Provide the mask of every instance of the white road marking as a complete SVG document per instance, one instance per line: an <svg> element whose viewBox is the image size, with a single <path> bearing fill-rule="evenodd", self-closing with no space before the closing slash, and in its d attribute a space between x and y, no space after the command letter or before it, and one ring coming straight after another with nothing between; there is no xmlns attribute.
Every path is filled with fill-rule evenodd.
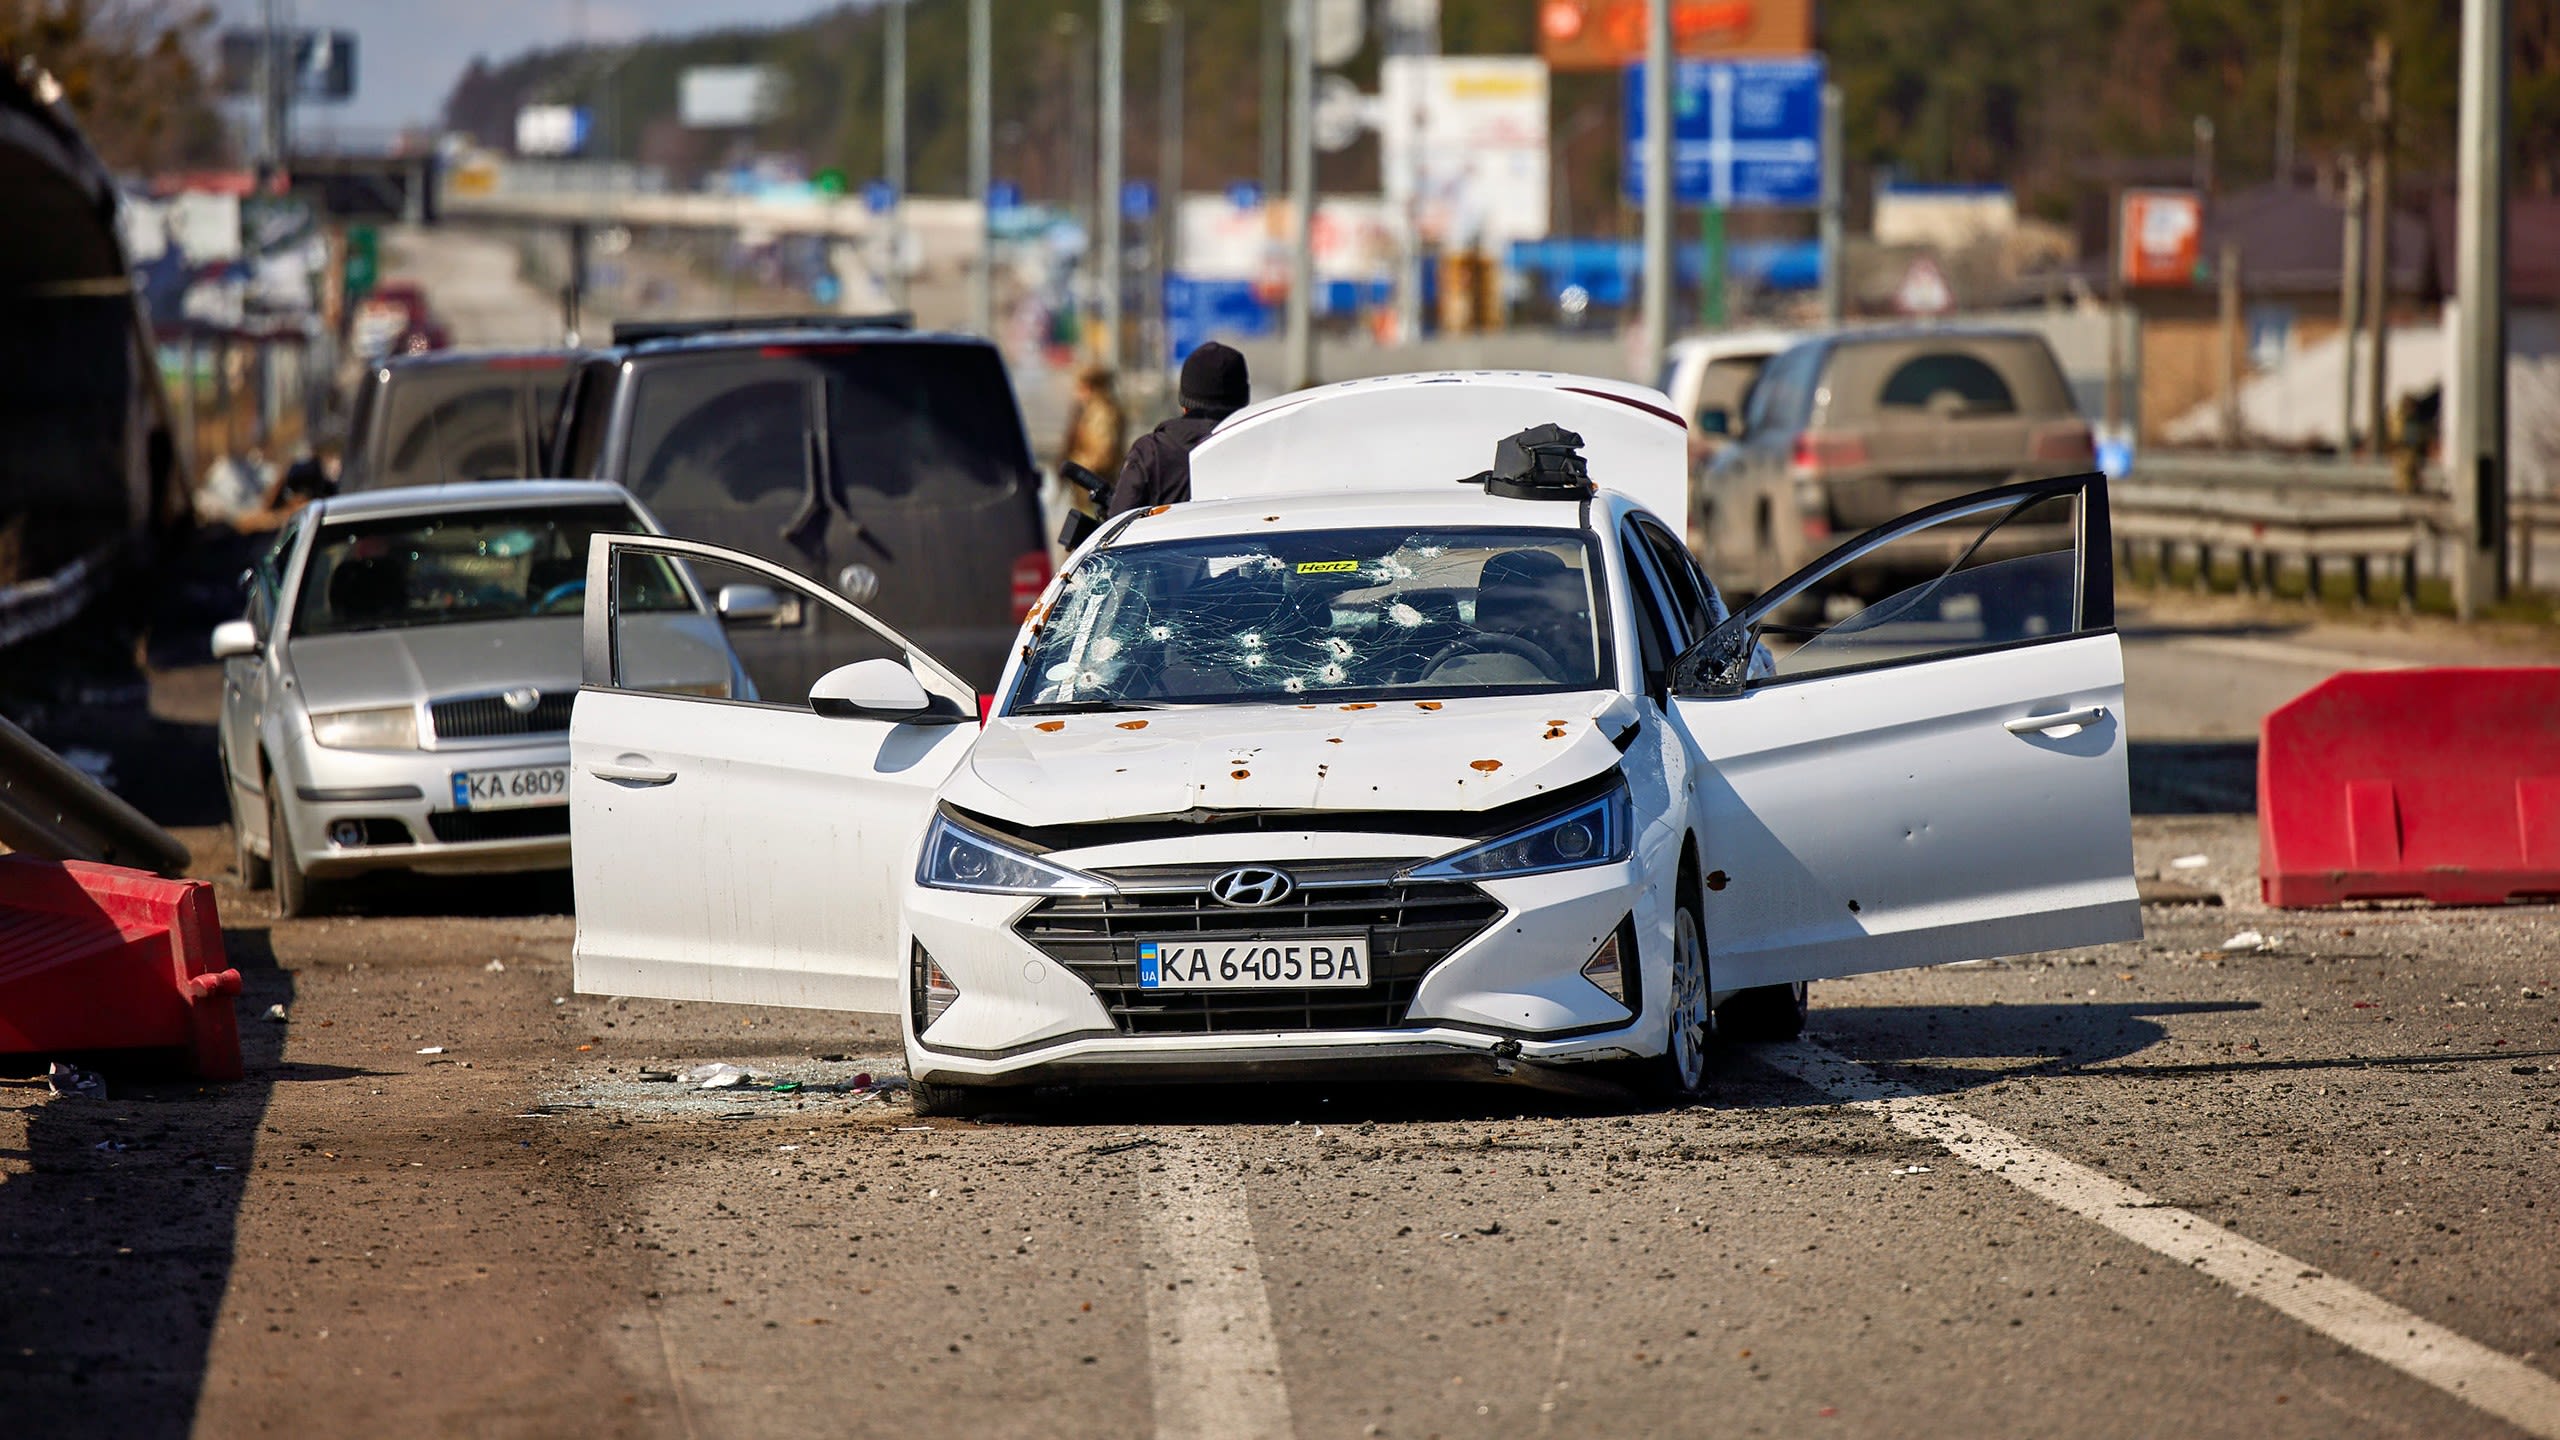
<svg viewBox="0 0 2560 1440"><path fill-rule="evenodd" d="M2276 1309L2317 1332L2546 1440L2560 1440L2560 1380L2387 1302L2378 1296L2051 1152L1945 1103L1884 1078L1867 1067L1810 1044L1757 1051L1764 1062L1854 1106L1880 1114L1900 1131L1937 1144L1970 1164Z"/></svg>
<svg viewBox="0 0 2560 1440"><path fill-rule="evenodd" d="M2190 636L2162 638L2160 642L2168 647L2250 661L2278 663L2325 670L2395 670L2416 668L2433 662L2281 641L2232 637L2223 638ZM2138 632L2127 639L2138 641L2145 640Z"/></svg>
<svg viewBox="0 0 2560 1440"><path fill-rule="evenodd" d="M1211 1140L1167 1133L1152 1154L1163 1168L1144 1175L1139 1200L1151 1270L1144 1272L1157 1440L1290 1440L1294 1431L1276 1347L1271 1311L1252 1236L1249 1205L1234 1166Z"/></svg>

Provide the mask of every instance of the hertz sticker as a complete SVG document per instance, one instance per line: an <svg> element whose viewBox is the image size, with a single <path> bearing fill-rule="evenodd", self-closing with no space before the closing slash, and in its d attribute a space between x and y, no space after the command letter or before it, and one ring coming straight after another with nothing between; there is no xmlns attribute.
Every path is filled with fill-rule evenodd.
<svg viewBox="0 0 2560 1440"><path fill-rule="evenodd" d="M1359 562L1354 560L1302 562L1296 565L1296 574L1308 574L1354 573L1359 567Z"/></svg>

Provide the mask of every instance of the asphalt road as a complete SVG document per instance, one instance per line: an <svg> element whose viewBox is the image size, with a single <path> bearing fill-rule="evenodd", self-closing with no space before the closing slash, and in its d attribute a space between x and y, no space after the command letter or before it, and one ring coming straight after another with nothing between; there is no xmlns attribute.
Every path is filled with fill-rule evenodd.
<svg viewBox="0 0 2560 1440"><path fill-rule="evenodd" d="M896 1071L894 1030L855 1016L586 999L569 993L566 884L545 880L382 887L365 913L290 922L219 880L231 957L246 971L250 1080L226 1089L122 1078L108 1101L46 1100L40 1085L0 1083L0 1399L20 1434L977 1435L2447 1435L2560 1434L2560 1196L2560 911L2273 913L2256 908L2247 760L2256 715L2344 660L2539 657L2417 625L2351 629L2182 599L2128 616L2139 863L2224 903L2147 907L2145 941L2089 952L1818 985L1808 1042L1722 1055L1703 1104L1649 1111L1602 1087L1216 1088L1059 1095L982 1123L932 1122L852 1084ZM161 744L200 744L210 690L201 667L154 678ZM642 1074L721 1059L756 1066L803 1089L695 1091ZM228 865L221 825L186 830L209 877Z"/></svg>

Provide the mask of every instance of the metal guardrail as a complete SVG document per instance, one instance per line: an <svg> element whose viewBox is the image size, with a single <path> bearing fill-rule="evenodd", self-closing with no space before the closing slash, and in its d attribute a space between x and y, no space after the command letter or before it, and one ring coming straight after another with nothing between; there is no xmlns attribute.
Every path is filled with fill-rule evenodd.
<svg viewBox="0 0 2560 1440"><path fill-rule="evenodd" d="M2438 492L2403 493L2389 464L2265 455L2163 455L2143 458L2133 473L2111 487L2112 529L2123 565L2148 552L2165 578L2182 556L2193 555L2198 588L2211 585L2216 560L2227 554L2236 560L2240 587L2249 594L2272 590L2279 566L2294 560L2304 572L2308 594L2321 594L2327 565L2344 562L2353 577L2352 594L2359 603L2370 602L2375 568L2395 571L2403 607L2414 602L2424 553L2457 533L2451 497ZM2530 585L2534 535L2560 531L2560 502L2548 497L2514 497L2510 512L2521 556L2519 588Z"/></svg>
<svg viewBox="0 0 2560 1440"><path fill-rule="evenodd" d="M184 875L191 857L182 842L6 719L0 717L0 844L15 852L59 860L87 860L149 870L170 878Z"/></svg>

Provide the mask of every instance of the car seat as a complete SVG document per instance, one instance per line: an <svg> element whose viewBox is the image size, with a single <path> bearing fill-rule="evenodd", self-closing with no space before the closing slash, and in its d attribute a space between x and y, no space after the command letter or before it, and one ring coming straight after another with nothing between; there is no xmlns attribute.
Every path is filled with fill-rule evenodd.
<svg viewBox="0 0 2560 1440"><path fill-rule="evenodd" d="M1488 559L1479 578L1474 623L1478 632L1507 635L1538 647L1557 662L1563 672L1550 678L1567 682L1591 677L1594 672L1587 588L1577 572L1569 571L1560 558L1547 550L1521 550L1500 553Z"/></svg>

